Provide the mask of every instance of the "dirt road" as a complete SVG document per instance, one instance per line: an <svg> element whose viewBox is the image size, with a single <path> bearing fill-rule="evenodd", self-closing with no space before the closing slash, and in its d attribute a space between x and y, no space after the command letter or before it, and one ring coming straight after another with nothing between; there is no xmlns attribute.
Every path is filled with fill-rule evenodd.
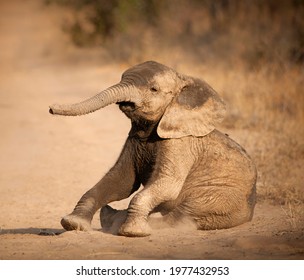
<svg viewBox="0 0 304 280"><path fill-rule="evenodd" d="M61 217L70 212L82 194L97 182L100 178L114 163L120 151L130 127L129 122L114 104L96 113L78 118L69 118L55 117L48 114L48 106L55 102L72 102L89 96L118 81L122 72L126 68L118 65L105 65L95 60L91 51L79 51L70 45L68 39L60 32L61 14L54 8L46 8L37 0L18 1L12 0L0 2L0 40L1 44L0 59L0 125L1 129L0 146L0 259L304 259L304 235L302 231L293 230L288 216L282 207L265 202L257 204L253 221L232 229L217 231L197 231L189 228L159 228L154 219L152 236L142 238L126 238L101 232L97 214L93 221L94 232L64 232L60 224ZM246 131L237 132L233 131L226 131L237 140L241 140ZM114 203L115 207L126 208L127 201Z"/></svg>

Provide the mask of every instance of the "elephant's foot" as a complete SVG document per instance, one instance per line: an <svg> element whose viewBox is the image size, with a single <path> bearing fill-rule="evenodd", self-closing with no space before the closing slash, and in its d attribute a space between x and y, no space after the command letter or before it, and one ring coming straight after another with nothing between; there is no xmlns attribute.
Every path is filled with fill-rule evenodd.
<svg viewBox="0 0 304 280"><path fill-rule="evenodd" d="M123 224L119 230L118 234L121 235L129 237L143 237L148 236L151 234L151 230L146 220L144 219L130 219L128 218L124 224Z"/></svg>
<svg viewBox="0 0 304 280"><path fill-rule="evenodd" d="M112 225L114 221L115 216L118 212L119 211L115 209L108 205L102 207L100 211L100 219L101 227L104 228L110 228Z"/></svg>
<svg viewBox="0 0 304 280"><path fill-rule="evenodd" d="M101 209L100 214L100 221L103 231L112 233L113 234L117 234L119 229L124 222L125 222L127 215L127 210L118 210L114 209L108 205L106 205Z"/></svg>
<svg viewBox="0 0 304 280"><path fill-rule="evenodd" d="M77 216L73 214L71 214L62 218L61 223L62 227L68 231L74 230L85 231L90 231L92 230L90 222L84 218Z"/></svg>

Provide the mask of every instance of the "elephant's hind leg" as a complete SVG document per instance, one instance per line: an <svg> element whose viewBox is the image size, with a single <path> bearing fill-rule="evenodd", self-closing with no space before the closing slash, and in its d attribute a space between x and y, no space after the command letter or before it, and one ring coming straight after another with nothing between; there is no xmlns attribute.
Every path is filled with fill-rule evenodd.
<svg viewBox="0 0 304 280"><path fill-rule="evenodd" d="M102 231L114 234L118 234L118 232L121 226L125 221L127 216L127 209L123 210L117 210L108 205L106 205L101 209L100 214L100 222L102 227Z"/></svg>
<svg viewBox="0 0 304 280"><path fill-rule="evenodd" d="M195 222L197 229L204 230L208 230L221 229L233 227L241 224L250 221L252 217L252 211L254 210L249 207L246 195L237 192L225 191L220 187L208 188L202 187L202 188L189 190L183 194L184 198L177 207L170 215L172 217L177 217L183 214L190 217Z"/></svg>
<svg viewBox="0 0 304 280"><path fill-rule="evenodd" d="M198 218L194 218L195 222L197 226L197 229L202 230L210 230L223 229L232 227L236 226L245 222L244 220L239 220L237 221L233 214L230 214L220 215L216 213L210 213L201 216Z"/></svg>

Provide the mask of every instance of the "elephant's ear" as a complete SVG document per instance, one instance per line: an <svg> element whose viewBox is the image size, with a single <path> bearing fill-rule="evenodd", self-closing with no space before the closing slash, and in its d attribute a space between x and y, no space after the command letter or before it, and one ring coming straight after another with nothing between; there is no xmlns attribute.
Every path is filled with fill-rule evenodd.
<svg viewBox="0 0 304 280"><path fill-rule="evenodd" d="M225 105L223 101L215 91L205 82L198 79L191 79L191 82L180 91L180 92L172 101L168 106L158 126L157 131L158 135L162 138L178 138L191 135L194 136L203 136L209 133L223 120L225 113Z"/></svg>

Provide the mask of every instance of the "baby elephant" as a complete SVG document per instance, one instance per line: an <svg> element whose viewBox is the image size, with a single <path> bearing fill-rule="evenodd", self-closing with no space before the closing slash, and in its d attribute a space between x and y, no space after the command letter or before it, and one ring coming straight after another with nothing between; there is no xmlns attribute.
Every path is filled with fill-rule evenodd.
<svg viewBox="0 0 304 280"><path fill-rule="evenodd" d="M113 103L118 104L120 109L131 121L132 126L122 151L116 163L99 182L82 196L72 213L62 219L61 224L67 230L91 230L91 221L96 211L101 207L103 212L114 211L106 204L127 198L143 185L143 189L136 194L131 201L123 222L118 231L120 235L135 237L150 235L151 231L147 221L150 213L159 211L169 223L173 223L185 217L191 219L198 229L207 230L229 228L251 220L255 204L256 188L256 168L243 148L215 128L223 119L225 112L225 105L217 93L204 81L178 73L172 69L157 62L149 61L125 70L119 83L82 102L69 105L50 105L50 113L55 114L72 116L88 114Z"/></svg>

